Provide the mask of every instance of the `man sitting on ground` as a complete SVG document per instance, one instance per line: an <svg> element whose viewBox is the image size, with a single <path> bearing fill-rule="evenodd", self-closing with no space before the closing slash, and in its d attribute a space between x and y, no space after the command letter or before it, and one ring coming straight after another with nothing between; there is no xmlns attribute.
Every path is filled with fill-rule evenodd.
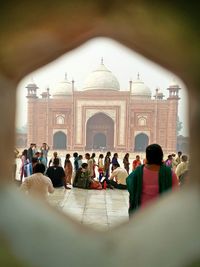
<svg viewBox="0 0 200 267"><path fill-rule="evenodd" d="M126 170L127 169L125 169L121 167L120 166L120 165L116 163L117 164L113 164L113 171L110 177L110 180L106 181L107 183L111 185L115 188L120 189L127 189L126 180L127 176L128 178L128 174ZM115 178L115 182L114 180Z"/></svg>
<svg viewBox="0 0 200 267"><path fill-rule="evenodd" d="M53 193L54 191L53 185L51 181L48 177L44 176L45 168L45 167L43 164L39 163L37 163L34 168L35 173L25 179L21 186L21 191L27 192L31 195L36 195L42 198L46 198L48 194L49 193Z"/></svg>

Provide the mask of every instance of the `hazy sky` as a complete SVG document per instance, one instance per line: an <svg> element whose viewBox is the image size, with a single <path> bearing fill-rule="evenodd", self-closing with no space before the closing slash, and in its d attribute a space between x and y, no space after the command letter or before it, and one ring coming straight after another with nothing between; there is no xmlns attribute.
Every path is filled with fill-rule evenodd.
<svg viewBox="0 0 200 267"><path fill-rule="evenodd" d="M99 65L103 56L104 63L107 68L112 71L119 81L121 90L129 90L129 79L136 80L138 71L140 73L140 77L151 90L153 96L155 93L155 89L158 88L164 93L165 97L168 97L168 92L166 89L174 79L179 85L183 89L179 91L181 99L179 102L179 115L180 119L183 123L183 129L180 134L188 135L188 126L187 119L188 115L187 94L185 86L181 80L172 73L164 69L163 68L115 41L107 38L96 38L87 42L81 46L64 55L51 63L25 77L18 85L17 102L17 109L16 126L19 128L26 124L27 118L27 101L26 96L27 92L25 86L33 80L40 89L38 91L38 95L48 87L50 88L50 94L56 83L64 79L65 72L69 80L75 79L75 87L81 90L85 80L89 74L99 66Z"/></svg>

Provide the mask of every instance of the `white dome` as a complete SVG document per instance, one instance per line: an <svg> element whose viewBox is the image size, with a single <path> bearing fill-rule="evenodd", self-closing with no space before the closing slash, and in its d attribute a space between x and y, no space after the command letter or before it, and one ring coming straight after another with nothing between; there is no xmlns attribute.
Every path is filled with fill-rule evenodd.
<svg viewBox="0 0 200 267"><path fill-rule="evenodd" d="M58 82L53 90L52 95L54 97L60 97L72 95L72 82L68 81L66 75L65 76L65 80Z"/></svg>
<svg viewBox="0 0 200 267"><path fill-rule="evenodd" d="M86 90L115 90L119 91L120 90L120 86L118 81L117 79L110 70L107 69L103 63L102 61L101 64L95 71L94 71L89 75L84 84L83 88L84 92Z"/></svg>
<svg viewBox="0 0 200 267"><path fill-rule="evenodd" d="M140 79L139 74L137 80L133 81L132 83L131 94L134 96L138 97L147 98L145 97L150 98L151 96L151 91L144 83L141 79Z"/></svg>

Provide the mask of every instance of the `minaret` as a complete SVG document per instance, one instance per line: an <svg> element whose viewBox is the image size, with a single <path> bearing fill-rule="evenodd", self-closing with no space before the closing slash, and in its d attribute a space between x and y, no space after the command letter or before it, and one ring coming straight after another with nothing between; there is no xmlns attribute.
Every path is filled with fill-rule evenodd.
<svg viewBox="0 0 200 267"><path fill-rule="evenodd" d="M176 151L177 147L177 129L178 111L178 102L180 98L179 95L179 90L181 89L173 80L173 82L167 89L169 92L169 97L167 98L168 104L168 121L166 134L167 136L167 151L171 153Z"/></svg>
<svg viewBox="0 0 200 267"><path fill-rule="evenodd" d="M179 90L181 89L173 80L173 83L166 89L169 90L169 95L168 100L173 99L177 100L181 99L179 97Z"/></svg>
<svg viewBox="0 0 200 267"><path fill-rule="evenodd" d="M36 126L35 128L37 117L36 113L37 109L37 104L38 100L37 91L38 87L33 81L26 86L27 90L27 96L26 96L28 100L27 107L27 143L28 145L31 143L35 143L37 139Z"/></svg>
<svg viewBox="0 0 200 267"><path fill-rule="evenodd" d="M129 84L129 90L131 93L132 89L132 82L133 84L132 79L130 79Z"/></svg>
<svg viewBox="0 0 200 267"><path fill-rule="evenodd" d="M37 95L37 90L38 88L36 84L32 81L32 83L30 83L26 86L27 90L27 96L25 97L30 98L38 98Z"/></svg>

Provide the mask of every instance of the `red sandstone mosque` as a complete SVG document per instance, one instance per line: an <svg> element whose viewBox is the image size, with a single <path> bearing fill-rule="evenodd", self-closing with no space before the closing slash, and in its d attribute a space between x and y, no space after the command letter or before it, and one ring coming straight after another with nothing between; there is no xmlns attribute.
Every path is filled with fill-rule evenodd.
<svg viewBox="0 0 200 267"><path fill-rule="evenodd" d="M40 144L44 142L48 143L51 148L57 150L106 150L128 152L138 151L139 152L145 151L146 146L151 143L158 143L162 146L165 153L175 151L177 146L177 122L179 94L180 87L176 84L172 84L167 88L169 96L165 99L163 94L156 88L154 96L138 75L137 80L129 82L129 88L125 91L120 91L120 85L117 79L110 70L109 71L102 61L99 67L91 73L80 90L75 88L74 81L70 82L66 76L63 81L59 82L53 90L48 89L42 93L40 97L37 94L37 85L33 83L27 85L28 114L27 135L27 143L35 143Z"/></svg>

